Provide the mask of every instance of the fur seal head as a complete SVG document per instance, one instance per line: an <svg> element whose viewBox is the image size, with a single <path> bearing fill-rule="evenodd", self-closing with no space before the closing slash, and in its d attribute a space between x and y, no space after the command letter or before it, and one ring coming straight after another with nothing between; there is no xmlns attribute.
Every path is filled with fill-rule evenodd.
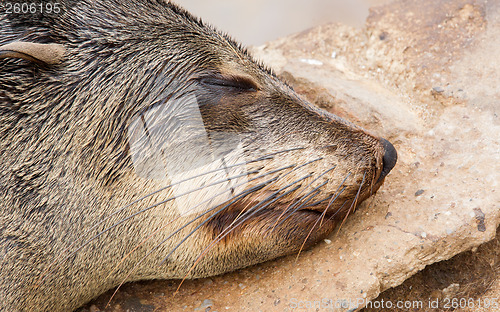
<svg viewBox="0 0 500 312"><path fill-rule="evenodd" d="M146 279L200 277L219 274L268 260L306 248L328 235L358 204L376 191L396 162L396 151L390 143L341 118L312 106L261 64L257 62L237 43L173 4L162 0L130 1L67 1L59 14L33 16L0 14L0 212L1 305L9 310L65 311L73 309L108 289L127 281Z"/></svg>

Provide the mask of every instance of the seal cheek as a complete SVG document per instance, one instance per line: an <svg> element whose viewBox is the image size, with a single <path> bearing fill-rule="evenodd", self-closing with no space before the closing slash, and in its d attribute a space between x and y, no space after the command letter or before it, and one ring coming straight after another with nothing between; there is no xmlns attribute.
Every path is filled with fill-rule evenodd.
<svg viewBox="0 0 500 312"><path fill-rule="evenodd" d="M338 222L329 218L314 210L300 210L291 215L282 223L277 225L270 234L267 232L263 233L264 236L269 235L267 236L275 237L277 246L287 246L287 248L282 255L299 252L301 250L310 248L321 240L327 237L332 232Z"/></svg>
<svg viewBox="0 0 500 312"><path fill-rule="evenodd" d="M238 259L238 261L230 261L226 264L220 263L220 269L225 272L272 259L281 256L294 253L312 246L329 235L337 223L336 219L332 220L316 211L310 210L301 210L288 214L282 214L284 207L275 207L274 209L266 210L238 225L233 228L235 215L230 211L207 223L205 230L212 238L213 247L211 252L206 256L221 259ZM236 263L240 267L234 267Z"/></svg>
<svg viewBox="0 0 500 312"><path fill-rule="evenodd" d="M276 252L280 252L279 256L297 252L302 249L307 249L326 237L331 233L337 224L337 220L332 219L315 210L299 210L292 213L283 213L283 209L275 209L267 213L266 217L259 220L255 220L249 225L259 238L261 244L265 241L271 242L277 248Z"/></svg>

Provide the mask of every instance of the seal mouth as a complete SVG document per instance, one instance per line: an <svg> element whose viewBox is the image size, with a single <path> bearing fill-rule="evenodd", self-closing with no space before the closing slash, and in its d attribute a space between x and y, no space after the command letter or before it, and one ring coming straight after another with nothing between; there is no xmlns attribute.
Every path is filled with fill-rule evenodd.
<svg viewBox="0 0 500 312"><path fill-rule="evenodd" d="M338 208L334 208L325 206L321 206L316 208L312 207L301 209L296 212L302 214L305 216L309 216L323 220L320 222L324 223L326 221L330 222L335 222L335 220L342 219L346 216L345 215L350 209L352 203L350 201ZM354 206L353 209L354 211Z"/></svg>
<svg viewBox="0 0 500 312"><path fill-rule="evenodd" d="M334 227L337 223L336 216L339 216L340 219L343 214L339 211L335 212L334 210L328 209L325 213L324 211L326 207L322 207L324 208L317 210L309 209L305 209L298 211L300 217L304 219L304 220L311 219L309 223L313 223L313 229L317 227Z"/></svg>
<svg viewBox="0 0 500 312"><path fill-rule="evenodd" d="M328 220L332 219L337 215L339 215L341 208L337 209L333 209L332 207L328 207L327 205L321 205L323 206L313 207L308 207L297 211L298 213L302 213L310 215L314 215L316 217L321 217L326 220Z"/></svg>

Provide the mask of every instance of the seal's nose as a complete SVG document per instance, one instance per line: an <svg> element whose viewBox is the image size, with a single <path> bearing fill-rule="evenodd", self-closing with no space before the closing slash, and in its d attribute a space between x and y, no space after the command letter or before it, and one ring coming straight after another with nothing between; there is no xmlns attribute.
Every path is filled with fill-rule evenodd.
<svg viewBox="0 0 500 312"><path fill-rule="evenodd" d="M383 158L383 166L382 171L378 180L379 181L383 179L393 168L395 165L397 161L397 152L393 145L388 141L385 139L381 138L381 142L384 148L385 152Z"/></svg>

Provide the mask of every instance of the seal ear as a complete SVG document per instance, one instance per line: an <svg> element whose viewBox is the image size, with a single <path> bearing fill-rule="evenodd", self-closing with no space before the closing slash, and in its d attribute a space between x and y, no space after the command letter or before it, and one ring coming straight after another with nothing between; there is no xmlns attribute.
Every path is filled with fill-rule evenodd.
<svg viewBox="0 0 500 312"><path fill-rule="evenodd" d="M0 59L5 58L19 58L42 65L55 65L61 63L66 51L63 45L54 43L46 44L28 42L16 41L0 46Z"/></svg>

